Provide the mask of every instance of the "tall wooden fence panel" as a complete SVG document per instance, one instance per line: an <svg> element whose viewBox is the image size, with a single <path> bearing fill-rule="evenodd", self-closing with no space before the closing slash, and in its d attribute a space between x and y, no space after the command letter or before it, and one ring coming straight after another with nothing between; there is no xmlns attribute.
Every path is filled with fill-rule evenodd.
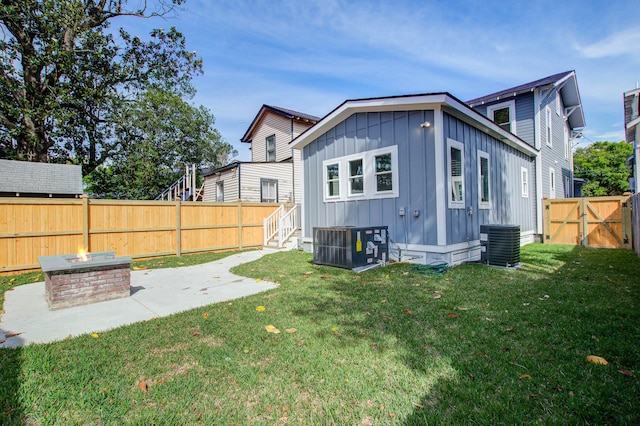
<svg viewBox="0 0 640 426"><path fill-rule="evenodd" d="M629 197L619 196L621 197L601 197L558 199L544 199L544 243L557 244L572 244L593 247L632 248L631 211Z"/></svg>
<svg viewBox="0 0 640 426"><path fill-rule="evenodd" d="M137 201L68 199L2 198L0 202L0 274L12 273L39 268L37 256L43 256L76 253L79 247L86 247L90 252L115 251L118 256L128 256L134 258L159 256L262 246L263 240L263 219L278 208L278 204L252 203L215 203L168 201Z"/></svg>

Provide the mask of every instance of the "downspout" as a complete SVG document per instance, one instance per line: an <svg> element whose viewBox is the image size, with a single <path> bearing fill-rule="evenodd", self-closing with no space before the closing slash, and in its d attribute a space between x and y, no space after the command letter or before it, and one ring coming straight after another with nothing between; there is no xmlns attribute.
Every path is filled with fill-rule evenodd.
<svg viewBox="0 0 640 426"><path fill-rule="evenodd" d="M295 163L294 150L295 149L291 148L292 164L292 202L296 204L296 194L295 187L296 189L295 170ZM291 128L290 143L294 138L294 120L295 119L291 118Z"/></svg>
<svg viewBox="0 0 640 426"><path fill-rule="evenodd" d="M542 158L540 114L540 99L541 89L536 89L534 92L534 133L535 137L534 144L538 152L535 159L535 169L536 207L536 233L540 236L541 240L540 242L543 242L543 207L542 199L543 195L542 190Z"/></svg>

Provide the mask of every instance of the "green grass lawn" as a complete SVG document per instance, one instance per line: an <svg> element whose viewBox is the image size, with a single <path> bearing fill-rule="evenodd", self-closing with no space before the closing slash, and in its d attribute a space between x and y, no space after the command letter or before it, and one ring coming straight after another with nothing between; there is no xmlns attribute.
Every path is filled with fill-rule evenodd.
<svg viewBox="0 0 640 426"><path fill-rule="evenodd" d="M313 266L309 253L281 252L235 268L234 273L280 283L280 287L269 292L101 333L96 339L88 335L46 345L34 345L18 349L0 349L0 424L37 424L334 424L357 425L400 424L640 424L640 259L631 251L533 244L523 248L521 270L502 270L474 264L460 266L438 275L427 275L407 264L396 264L358 274L335 268ZM587 363L588 354L604 357L609 365ZM277 327L279 334L267 333L265 326Z"/></svg>

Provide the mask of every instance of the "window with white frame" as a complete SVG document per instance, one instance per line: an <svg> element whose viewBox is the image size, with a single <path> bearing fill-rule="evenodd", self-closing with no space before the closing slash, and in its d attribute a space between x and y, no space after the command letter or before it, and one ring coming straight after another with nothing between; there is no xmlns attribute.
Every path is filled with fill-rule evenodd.
<svg viewBox="0 0 640 426"><path fill-rule="evenodd" d="M387 198L399 196L397 145L388 147L323 161L324 198L325 202L343 201L348 199Z"/></svg>
<svg viewBox="0 0 640 426"><path fill-rule="evenodd" d="M562 114L562 106L561 97L559 92L556 92L556 100L555 104L556 108L556 114L559 116L563 115Z"/></svg>
<svg viewBox="0 0 640 426"><path fill-rule="evenodd" d="M553 199L554 198L556 198L556 192L555 173L555 169L550 167L549 172L549 197Z"/></svg>
<svg viewBox="0 0 640 426"><path fill-rule="evenodd" d="M336 198L340 196L340 178L339 163L325 164L325 198Z"/></svg>
<svg viewBox="0 0 640 426"><path fill-rule="evenodd" d="M545 109L546 123L546 144L550 147L552 147L552 114L551 109L548 105Z"/></svg>
<svg viewBox="0 0 640 426"><path fill-rule="evenodd" d="M521 193L523 198L528 198L529 194L529 172L527 168L523 167L521 167Z"/></svg>
<svg viewBox="0 0 640 426"><path fill-rule="evenodd" d="M219 202L224 202L224 181L220 181L216 182L216 201Z"/></svg>
<svg viewBox="0 0 640 426"><path fill-rule="evenodd" d="M565 120L564 127L564 154L565 160L568 160L570 155L570 140L568 123Z"/></svg>
<svg viewBox="0 0 640 426"><path fill-rule="evenodd" d="M464 189L464 145L457 141L448 138L447 143L447 154L449 189L449 208L465 208Z"/></svg>
<svg viewBox="0 0 640 426"><path fill-rule="evenodd" d="M502 103L487 107L487 116L502 128L507 131L514 133L516 132L515 109L515 100Z"/></svg>
<svg viewBox="0 0 640 426"><path fill-rule="evenodd" d="M491 208L490 199L490 158L488 153L482 151L478 151L478 181L479 186L478 190L479 194L479 208Z"/></svg>
<svg viewBox="0 0 640 426"><path fill-rule="evenodd" d="M275 135L271 135L271 136L266 137L266 161L269 162L275 162L276 160L276 152Z"/></svg>
<svg viewBox="0 0 640 426"><path fill-rule="evenodd" d="M564 176L564 194L565 198L567 198L571 197L570 176Z"/></svg>
<svg viewBox="0 0 640 426"><path fill-rule="evenodd" d="M351 160L348 162L349 166L349 184L348 188L349 192L349 195L364 194L364 174L363 161L362 157L357 159Z"/></svg>
<svg viewBox="0 0 640 426"><path fill-rule="evenodd" d="M269 179L261 179L261 202L273 203L278 202L277 192L278 182L277 180Z"/></svg>

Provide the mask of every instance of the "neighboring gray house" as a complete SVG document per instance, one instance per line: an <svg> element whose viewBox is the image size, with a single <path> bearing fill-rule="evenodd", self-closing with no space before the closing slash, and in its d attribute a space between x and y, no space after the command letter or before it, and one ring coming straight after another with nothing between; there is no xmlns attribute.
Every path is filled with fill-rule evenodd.
<svg viewBox="0 0 640 426"><path fill-rule="evenodd" d="M302 243L305 248L311 248L313 226L388 226L392 245L401 251L397 257L425 264L439 259L452 265L480 259L480 224L514 224L520 226L523 243L533 241L536 230L536 202L540 197L535 178L539 149L510 132L448 93L438 93L351 100L347 100L290 143L293 148L302 151L304 194L302 229Z"/></svg>
<svg viewBox="0 0 640 426"><path fill-rule="evenodd" d="M629 165L633 172L633 176L630 180L630 190L635 193L639 191L638 185L639 181L640 149L640 88L635 89L624 93L624 112L625 134L626 142L633 145L633 155L629 160Z"/></svg>
<svg viewBox="0 0 640 426"><path fill-rule="evenodd" d="M0 197L42 197L75 198L80 197L83 193L82 172L81 166L7 160L0 160Z"/></svg>
<svg viewBox="0 0 640 426"><path fill-rule="evenodd" d="M317 122L318 117L283 108L267 105L263 105L240 141L251 144L252 162L233 162L223 167L204 172L204 201L235 202L239 200L254 202L279 202L302 203L301 162L299 152L291 149L288 142Z"/></svg>
<svg viewBox="0 0 640 426"><path fill-rule="evenodd" d="M498 123L502 128L516 135L541 153L536 161L535 176L536 193L540 195L536 200L538 212L542 210L542 198L567 198L577 196L574 192L573 159L573 145L576 138L581 137L585 122L575 71L567 71L471 100L467 102L469 106ZM537 233L542 234L542 215L538 215Z"/></svg>

